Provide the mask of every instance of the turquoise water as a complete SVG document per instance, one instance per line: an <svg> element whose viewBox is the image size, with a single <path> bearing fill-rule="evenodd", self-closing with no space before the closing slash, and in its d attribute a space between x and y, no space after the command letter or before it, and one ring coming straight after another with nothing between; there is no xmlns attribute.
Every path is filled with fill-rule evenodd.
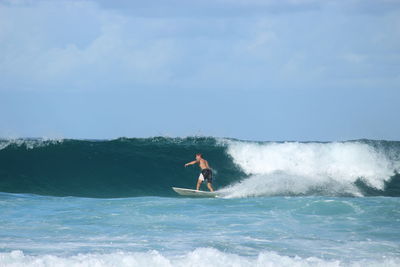
<svg viewBox="0 0 400 267"><path fill-rule="evenodd" d="M337 142L254 142L206 137L173 138L155 137L108 140L54 140L32 139L0 140L0 266L234 266L400 266L400 142L364 140ZM202 152L214 171L213 184L221 197L213 199L198 199L179 197L170 186L194 188L199 172L198 167L184 168L184 163L191 161L197 152Z"/></svg>
<svg viewBox="0 0 400 267"><path fill-rule="evenodd" d="M38 260L51 264L87 264L94 261L118 263L115 257L126 257L127 266L132 265L135 258L160 266L185 264L189 262L195 266L218 265L218 259L226 256L225 265L270 264L291 266L296 261L300 266L315 265L338 264L344 266L365 263L392 266L400 263L400 199L387 197L348 198L340 197L267 197L232 199L205 199L150 197L145 197L110 199L101 199L70 197L49 197L30 195L4 194L0 194L0 209L2 215L0 219L0 261L3 265L27 262L32 264ZM154 257L160 257L164 261L154 264ZM203 256L212 262L204 262ZM50 255L57 258L46 258Z"/></svg>
<svg viewBox="0 0 400 267"><path fill-rule="evenodd" d="M316 142L255 142L207 137L167 138L160 137L151 138L123 138L112 140L54 140L32 139L0 140L0 192L23 193L57 196L102 197L108 198L142 196L163 196L174 197L175 193L170 190L171 186L194 188L199 172L197 167L184 168L183 164L194 159L194 154L199 152L203 153L214 171L214 187L230 191L226 193L236 197L283 195L377 196L400 196L400 142L364 140L320 143Z"/></svg>

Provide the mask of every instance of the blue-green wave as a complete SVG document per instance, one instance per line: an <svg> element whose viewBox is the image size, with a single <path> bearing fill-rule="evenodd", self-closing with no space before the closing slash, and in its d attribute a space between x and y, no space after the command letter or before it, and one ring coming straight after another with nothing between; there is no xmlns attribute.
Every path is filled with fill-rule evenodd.
<svg viewBox="0 0 400 267"><path fill-rule="evenodd" d="M121 138L113 140L75 140L71 139L59 140L26 139L9 140L5 139L0 141L0 192L21 193L61 196L105 197L158 196L176 196L170 186L194 188L199 171L197 167L184 168L183 164L191 160L197 152L203 153L215 171L214 187L230 193L240 191L239 197L263 195L326 195L354 195L348 186L355 187L360 195L400 196L400 178L398 171L400 152L400 142L363 140L355 141L327 143L269 142L249 142L237 140L207 137L168 138L162 137L151 138ZM292 183L292 178L301 181L297 184L283 186L284 183ZM349 156L348 162L340 157L341 153ZM318 161L326 156L330 160ZM297 166L307 166L303 170ZM348 167L349 177L345 176Z"/></svg>

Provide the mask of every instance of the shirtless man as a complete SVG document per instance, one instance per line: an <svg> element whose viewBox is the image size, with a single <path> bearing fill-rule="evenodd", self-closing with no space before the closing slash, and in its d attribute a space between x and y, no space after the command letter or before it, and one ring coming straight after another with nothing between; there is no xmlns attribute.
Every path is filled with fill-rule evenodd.
<svg viewBox="0 0 400 267"><path fill-rule="evenodd" d="M191 165L198 163L200 168L201 168L201 172L199 176L196 188L196 190L199 190L201 183L205 180L207 181L207 185L208 189L212 192L214 191L211 184L212 182L212 172L208 164L207 160L206 160L202 158L202 154L198 153L196 155L196 160L190 162L185 164L185 167Z"/></svg>

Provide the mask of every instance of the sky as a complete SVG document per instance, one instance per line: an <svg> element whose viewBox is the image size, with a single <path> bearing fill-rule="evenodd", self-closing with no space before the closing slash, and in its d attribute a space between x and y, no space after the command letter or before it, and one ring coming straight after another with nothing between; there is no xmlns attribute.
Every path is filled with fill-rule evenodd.
<svg viewBox="0 0 400 267"><path fill-rule="evenodd" d="M366 138L373 139L400 140L400 1L394 0L171 0L138 1L132 0L52 0L0 0L0 137L7 138L27 137L104 139L123 137L178 136L207 136L228 137L251 140L288 141L334 141Z"/></svg>

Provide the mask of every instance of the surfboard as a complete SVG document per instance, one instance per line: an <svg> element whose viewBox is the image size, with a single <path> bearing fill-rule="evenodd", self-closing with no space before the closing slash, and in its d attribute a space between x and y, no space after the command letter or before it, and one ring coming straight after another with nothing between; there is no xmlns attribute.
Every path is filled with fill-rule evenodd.
<svg viewBox="0 0 400 267"><path fill-rule="evenodd" d="M180 195L184 196L193 197L213 198L217 197L217 193L213 192L202 191L198 190L188 189L184 188L172 187L173 190Z"/></svg>

